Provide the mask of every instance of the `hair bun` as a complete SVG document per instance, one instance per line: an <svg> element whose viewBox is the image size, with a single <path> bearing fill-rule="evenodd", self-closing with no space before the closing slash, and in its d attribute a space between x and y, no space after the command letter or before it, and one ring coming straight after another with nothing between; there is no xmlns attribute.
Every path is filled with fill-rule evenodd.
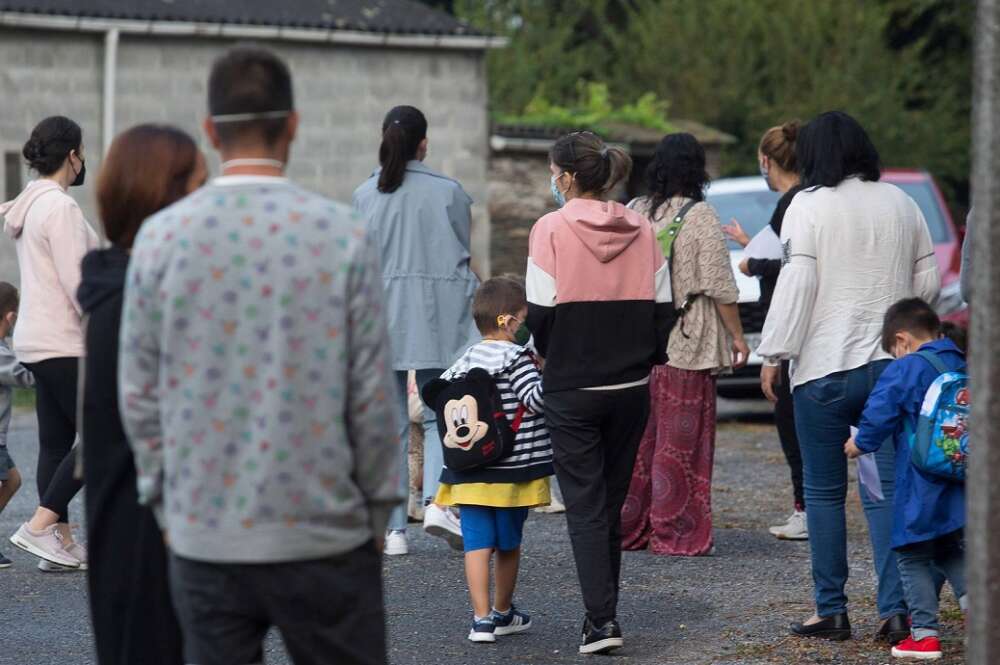
<svg viewBox="0 0 1000 665"><path fill-rule="evenodd" d="M782 133L786 141L790 143L795 143L799 132L800 126L798 121L793 120L781 125Z"/></svg>
<svg viewBox="0 0 1000 665"><path fill-rule="evenodd" d="M39 138L33 134L25 144L23 147L22 152L23 157L29 162L34 162L39 159L44 155L44 146Z"/></svg>

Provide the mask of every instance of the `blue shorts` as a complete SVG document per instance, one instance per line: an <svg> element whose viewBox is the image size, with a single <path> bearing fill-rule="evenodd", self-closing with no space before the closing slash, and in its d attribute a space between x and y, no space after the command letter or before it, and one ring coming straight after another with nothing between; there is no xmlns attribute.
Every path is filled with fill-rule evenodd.
<svg viewBox="0 0 1000 665"><path fill-rule="evenodd" d="M0 446L0 482L8 480L10 470L15 468L14 462L10 455L6 446Z"/></svg>
<svg viewBox="0 0 1000 665"><path fill-rule="evenodd" d="M510 551L518 549L521 544L524 524L529 512L529 508L501 508L462 504L460 508L461 527L464 543L464 551L469 552L482 549L496 549L500 551Z"/></svg>

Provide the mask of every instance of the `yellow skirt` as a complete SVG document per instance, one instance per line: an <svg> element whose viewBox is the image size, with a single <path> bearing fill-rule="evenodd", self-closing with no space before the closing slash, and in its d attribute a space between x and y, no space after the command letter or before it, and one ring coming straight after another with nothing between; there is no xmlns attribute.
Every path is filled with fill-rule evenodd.
<svg viewBox="0 0 1000 665"><path fill-rule="evenodd" d="M547 506L550 502L550 478L546 477L531 481L516 483L473 483L452 485L441 483L434 503L447 506L474 505L492 507L530 507Z"/></svg>

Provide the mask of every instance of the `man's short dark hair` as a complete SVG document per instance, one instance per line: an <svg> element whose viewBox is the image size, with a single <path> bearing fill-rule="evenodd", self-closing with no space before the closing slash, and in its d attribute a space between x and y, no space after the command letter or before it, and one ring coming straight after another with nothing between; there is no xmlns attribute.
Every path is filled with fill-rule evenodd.
<svg viewBox="0 0 1000 665"><path fill-rule="evenodd" d="M229 115L293 111L292 79L287 65L271 51L260 47L243 45L234 47L218 58L213 65L209 78L208 89L209 112L213 117ZM216 127L220 141L225 144L244 140L261 140L268 145L273 145L286 127L287 117L223 122L217 122Z"/></svg>
<svg viewBox="0 0 1000 665"><path fill-rule="evenodd" d="M524 285L515 278L508 276L498 276L483 283L476 292L473 303L473 314L476 325L481 334L486 335L500 330L496 319L503 314L516 314L527 306L527 301Z"/></svg>
<svg viewBox="0 0 1000 665"><path fill-rule="evenodd" d="M888 353L892 353L896 334L901 332L932 337L938 337L941 332L941 323L939 317L930 305L918 297L899 301L890 307L885 315L882 333L882 348Z"/></svg>

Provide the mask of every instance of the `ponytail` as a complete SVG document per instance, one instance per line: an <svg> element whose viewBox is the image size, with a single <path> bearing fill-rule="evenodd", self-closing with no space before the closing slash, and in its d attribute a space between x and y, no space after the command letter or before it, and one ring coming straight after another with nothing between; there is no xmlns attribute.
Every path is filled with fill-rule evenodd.
<svg viewBox="0 0 1000 665"><path fill-rule="evenodd" d="M608 146L593 132L576 132L564 136L557 140L551 149L550 158L554 164L568 173L572 173L581 192L599 195L605 195L630 175L632 166L631 157L621 148L614 146Z"/></svg>
<svg viewBox="0 0 1000 665"><path fill-rule="evenodd" d="M604 158L608 166L608 177L604 186L604 192L608 192L612 190L629 177L632 167L632 162L631 158L622 148L615 146L605 147Z"/></svg>
<svg viewBox="0 0 1000 665"><path fill-rule="evenodd" d="M422 112L412 106L398 106L389 111L383 122L382 131L382 140L379 151L379 160L382 168L378 179L378 190L383 193L393 193L401 186L405 175L407 163L416 158L421 142L426 138L427 122Z"/></svg>

